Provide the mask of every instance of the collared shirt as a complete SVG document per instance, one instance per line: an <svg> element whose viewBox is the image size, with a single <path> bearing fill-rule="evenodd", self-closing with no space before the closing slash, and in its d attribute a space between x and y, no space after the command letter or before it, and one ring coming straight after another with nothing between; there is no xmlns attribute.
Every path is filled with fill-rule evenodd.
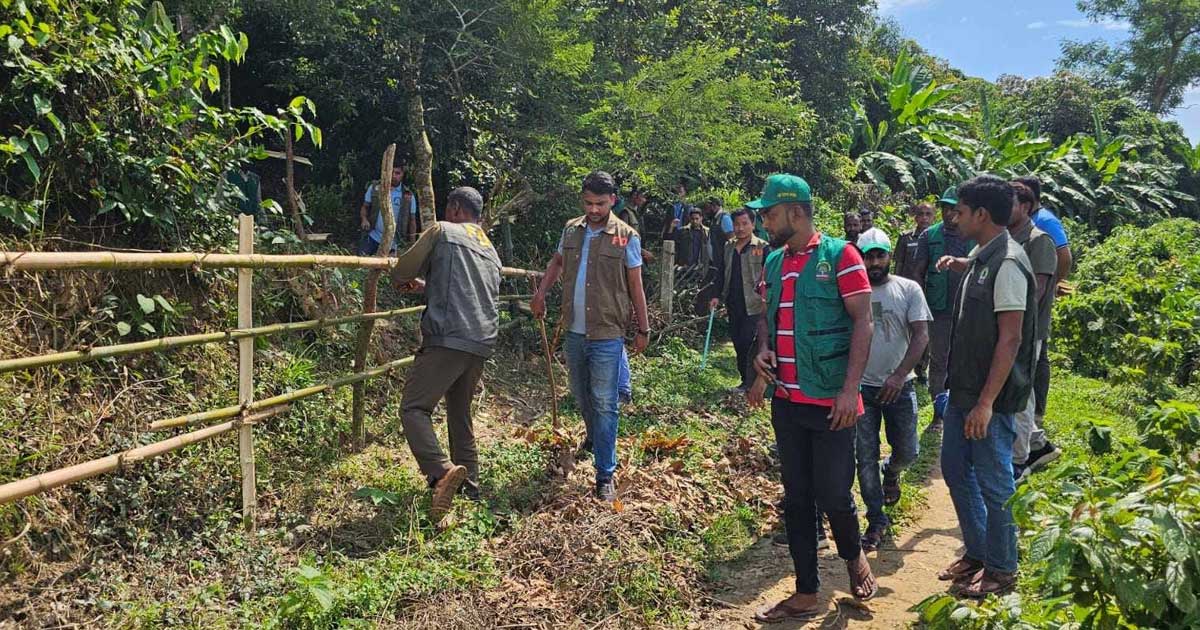
<svg viewBox="0 0 1200 630"><path fill-rule="evenodd" d="M993 311L997 313L1015 311L1027 311L1027 282L1017 262L1007 258L1000 265L993 288ZM979 254L996 239L1007 235L1005 230L986 243L978 245L968 254L969 265L974 264ZM966 293L969 286L969 282L961 282L958 309L958 317L962 317Z"/></svg>
<svg viewBox="0 0 1200 630"><path fill-rule="evenodd" d="M1061 220L1051 211L1044 207L1036 211L1032 216L1033 223L1041 230L1049 235L1053 241L1056 248L1060 249L1069 245L1069 241Z"/></svg>
<svg viewBox="0 0 1200 630"><path fill-rule="evenodd" d="M776 334L777 376L782 386L776 388L775 396L786 399L793 403L833 407L835 398L812 398L804 394L800 387L795 361L794 328L794 308L796 279L801 275L813 252L820 243L820 233L814 233L803 252L791 252L785 247L781 269L781 285L780 302L776 318ZM839 292L843 300L852 296L871 292L871 287L862 258L856 248L847 246L843 251L836 269ZM857 413L863 413L863 402L859 395Z"/></svg>
<svg viewBox="0 0 1200 630"><path fill-rule="evenodd" d="M591 225L587 223L580 256L580 262L574 285L572 316L569 332L587 334L586 321L586 299L587 271L590 243L595 237L604 232L605 226L594 230ZM625 250L625 269L631 269L641 267L643 263L641 253L640 238L636 235L630 238ZM563 252L563 239L561 235L557 251L561 256Z"/></svg>
<svg viewBox="0 0 1200 630"><path fill-rule="evenodd" d="M396 224L397 234L405 228L401 224L401 210L404 190L403 185L393 186L390 193L391 204ZM370 238L377 243L381 243L384 229L382 213L378 212L375 219L375 223L369 234ZM378 184L373 184L367 188L364 199L364 203L371 204L374 192ZM409 214L414 217L418 216L416 200L415 196L410 199L410 209Z"/></svg>

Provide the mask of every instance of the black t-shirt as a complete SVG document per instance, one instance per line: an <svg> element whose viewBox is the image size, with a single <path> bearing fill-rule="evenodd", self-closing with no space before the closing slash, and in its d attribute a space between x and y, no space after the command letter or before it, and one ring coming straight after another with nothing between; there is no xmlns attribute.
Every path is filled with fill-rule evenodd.
<svg viewBox="0 0 1200 630"><path fill-rule="evenodd" d="M731 260L729 275L730 280L729 285L726 289L726 305L730 312L745 313L746 309L743 286L742 288L742 275L740 269L742 254L735 250ZM747 247L751 246L747 243Z"/></svg>

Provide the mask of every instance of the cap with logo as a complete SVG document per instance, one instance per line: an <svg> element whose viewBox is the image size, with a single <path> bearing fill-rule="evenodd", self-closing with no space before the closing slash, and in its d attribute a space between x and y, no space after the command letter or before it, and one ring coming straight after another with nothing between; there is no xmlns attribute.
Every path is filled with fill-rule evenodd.
<svg viewBox="0 0 1200 630"><path fill-rule="evenodd" d="M759 199L749 202L746 206L756 209L766 209L782 203L791 203L800 202L811 203L812 199L810 186L803 178L789 174L774 174L767 179Z"/></svg>
<svg viewBox="0 0 1200 630"><path fill-rule="evenodd" d="M946 189L946 190L938 201L939 203L954 206L958 204L957 186L952 186Z"/></svg>
<svg viewBox="0 0 1200 630"><path fill-rule="evenodd" d="M857 245L860 251L864 254L873 250L880 250L891 253L892 249L890 238L882 230L874 229L864 233L858 238Z"/></svg>

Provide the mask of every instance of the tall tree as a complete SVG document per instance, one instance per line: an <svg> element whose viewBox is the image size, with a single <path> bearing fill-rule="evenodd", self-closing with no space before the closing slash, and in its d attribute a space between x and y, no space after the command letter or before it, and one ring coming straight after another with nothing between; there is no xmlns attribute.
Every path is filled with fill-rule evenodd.
<svg viewBox="0 0 1200 630"><path fill-rule="evenodd" d="M1185 91L1200 81L1200 0L1079 0L1078 7L1091 19L1098 22L1128 23L1130 31L1129 39L1116 47L1100 41L1082 42L1069 41L1064 44L1060 67L1083 72L1100 79L1108 78L1124 86L1132 92L1155 114L1167 113L1180 105Z"/></svg>

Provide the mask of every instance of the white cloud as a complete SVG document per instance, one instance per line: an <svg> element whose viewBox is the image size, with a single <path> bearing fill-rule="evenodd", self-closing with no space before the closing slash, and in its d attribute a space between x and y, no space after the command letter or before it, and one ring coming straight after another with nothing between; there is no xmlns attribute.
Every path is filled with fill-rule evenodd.
<svg viewBox="0 0 1200 630"><path fill-rule="evenodd" d="M1070 28L1087 28L1098 27L1107 30L1127 30L1131 27L1129 22L1110 19L1106 19L1098 22L1093 22L1086 19L1074 19L1070 20L1058 20L1056 24Z"/></svg>
<svg viewBox="0 0 1200 630"><path fill-rule="evenodd" d="M881 14L891 13L903 8L928 4L932 0L877 0L878 7Z"/></svg>
<svg viewBox="0 0 1200 630"><path fill-rule="evenodd" d="M1026 28L1031 30L1042 29L1046 27L1047 23L1043 21L1037 21L1026 24Z"/></svg>

